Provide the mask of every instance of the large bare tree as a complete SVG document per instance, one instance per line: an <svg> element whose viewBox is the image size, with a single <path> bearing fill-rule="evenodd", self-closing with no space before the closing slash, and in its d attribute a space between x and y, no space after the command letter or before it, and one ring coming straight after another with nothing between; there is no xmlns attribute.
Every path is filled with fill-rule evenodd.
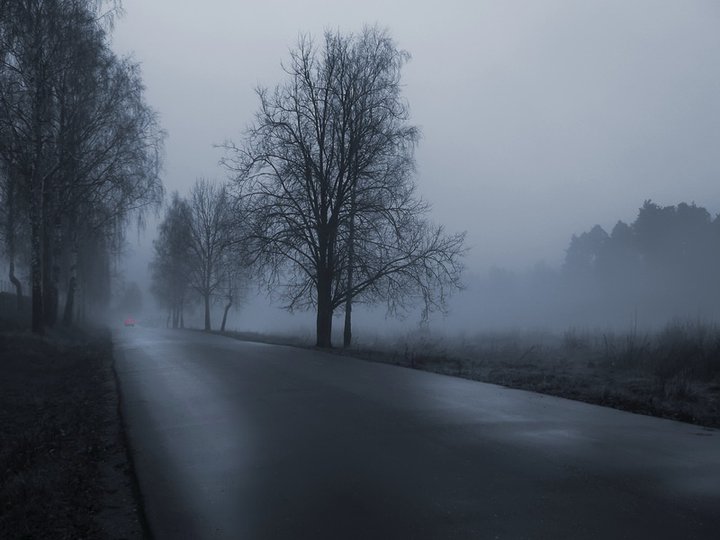
<svg viewBox="0 0 720 540"><path fill-rule="evenodd" d="M255 256L269 285L280 290L288 308L316 307L317 346L331 347L333 312L344 305L349 329L352 300L361 296L367 301L386 301L394 308L412 296L421 296L428 310L442 304L446 287L459 285L464 235L446 235L427 221L428 206L415 195L412 172L414 166L413 151L418 135L417 128L407 125L408 112L400 91L400 72L408 54L398 49L386 32L370 27L358 35L327 32L319 47L309 38L302 38L284 69L289 79L272 90L259 88L260 109L243 145L227 144L226 165L234 172L252 224L249 236Z"/></svg>

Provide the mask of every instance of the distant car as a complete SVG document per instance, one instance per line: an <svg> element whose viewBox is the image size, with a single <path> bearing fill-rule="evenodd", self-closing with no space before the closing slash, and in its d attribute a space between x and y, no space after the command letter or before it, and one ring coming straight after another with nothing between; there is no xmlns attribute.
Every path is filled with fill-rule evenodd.
<svg viewBox="0 0 720 540"><path fill-rule="evenodd" d="M124 322L124 326L129 327L134 327L136 323L135 319L131 317L127 317Z"/></svg>

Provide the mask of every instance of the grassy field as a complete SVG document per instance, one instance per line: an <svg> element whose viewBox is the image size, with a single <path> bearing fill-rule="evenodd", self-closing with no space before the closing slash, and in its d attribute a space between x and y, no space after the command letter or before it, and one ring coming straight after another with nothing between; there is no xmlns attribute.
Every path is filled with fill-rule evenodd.
<svg viewBox="0 0 720 540"><path fill-rule="evenodd" d="M53 332L41 339L26 332L0 330L0 487L0 538L140 538L144 536L141 518L133 491L134 486L118 412L118 397L112 366L112 346L108 332Z"/></svg>
<svg viewBox="0 0 720 540"><path fill-rule="evenodd" d="M391 339L385 338L362 342L349 350L335 349L336 352L366 359L543 393L612 407L638 413L674 419L720 429L720 330L719 326L697 323L673 323L659 332L642 332L636 329L623 333L571 329L561 334L534 332L483 333L449 338L418 331ZM236 338L303 346L311 346L307 338L279 337L247 333L230 333Z"/></svg>

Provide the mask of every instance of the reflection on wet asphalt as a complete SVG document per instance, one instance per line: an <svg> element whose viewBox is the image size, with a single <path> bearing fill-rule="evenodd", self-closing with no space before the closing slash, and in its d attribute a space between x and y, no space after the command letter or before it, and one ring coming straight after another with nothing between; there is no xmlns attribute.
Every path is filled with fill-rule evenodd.
<svg viewBox="0 0 720 540"><path fill-rule="evenodd" d="M128 328L115 333L116 367L121 384L124 414L149 522L156 539L248 538L553 538L716 538L720 529L720 433L693 426L505 388L307 350L245 342L193 332Z"/></svg>

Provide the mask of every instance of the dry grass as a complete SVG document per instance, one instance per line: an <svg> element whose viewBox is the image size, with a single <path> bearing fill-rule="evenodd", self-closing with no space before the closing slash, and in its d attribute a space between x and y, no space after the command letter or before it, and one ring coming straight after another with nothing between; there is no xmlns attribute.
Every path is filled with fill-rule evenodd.
<svg viewBox="0 0 720 540"><path fill-rule="evenodd" d="M390 339L384 338L362 342L349 350L335 349L334 352L376 361L554 395L650 415L675 419L711 427L720 427L720 328L710 324L676 322L657 332L642 332L635 328L623 333L584 330L572 328L561 334L542 332L523 332L485 333L473 335L462 334L454 337L435 336L425 331L416 331ZM245 333L230 333L234 338L309 347L308 339Z"/></svg>
<svg viewBox="0 0 720 540"><path fill-rule="evenodd" d="M655 333L643 333L634 328L624 333L618 333L570 329L562 334L513 332L460 336L456 339L436 338L420 333L409 334L393 341L380 340L357 347L347 353L368 359L518 388L604 405L639 413L675 419L712 427L720 427L720 328L709 324L676 322Z"/></svg>

